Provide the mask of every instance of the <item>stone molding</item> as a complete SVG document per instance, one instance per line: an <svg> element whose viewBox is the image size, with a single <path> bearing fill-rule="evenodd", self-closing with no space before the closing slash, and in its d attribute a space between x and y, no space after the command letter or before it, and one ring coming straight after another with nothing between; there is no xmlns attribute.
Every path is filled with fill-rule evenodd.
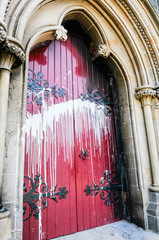
<svg viewBox="0 0 159 240"><path fill-rule="evenodd" d="M15 62L14 67L21 65L25 60L25 54L23 50L21 45L18 43L17 43L16 39L10 38L11 37L7 36L7 32L3 25L2 24L1 22L0 24L0 54L2 55L4 53L12 54L16 57L16 61Z"/></svg>
<svg viewBox="0 0 159 240"><path fill-rule="evenodd" d="M104 58L107 58L110 54L111 53L110 49L107 45L103 44L100 44L98 49L97 54Z"/></svg>
<svg viewBox="0 0 159 240"><path fill-rule="evenodd" d="M153 49L153 45L150 41L148 37L146 31L145 33L145 29L142 25L138 19L138 18L132 10L133 9L129 7L128 3L124 0L116 0L119 1L121 3L127 12L128 14L131 18L135 24L143 38L145 43L146 43L147 46L150 54L152 58L156 71L156 72L159 77L159 64L158 57Z"/></svg>
<svg viewBox="0 0 159 240"><path fill-rule="evenodd" d="M56 39L57 40L66 41L67 39L67 30L62 26L59 27L55 30L54 35Z"/></svg>
<svg viewBox="0 0 159 240"><path fill-rule="evenodd" d="M10 6L12 2L12 0L8 0L8 2L6 8L4 18L4 22L6 19L6 17Z"/></svg>
<svg viewBox="0 0 159 240"><path fill-rule="evenodd" d="M157 0L153 1L155 0L149 0L149 1L152 5L157 13L159 14L159 1ZM146 0L140 0L146 2L148 1Z"/></svg>

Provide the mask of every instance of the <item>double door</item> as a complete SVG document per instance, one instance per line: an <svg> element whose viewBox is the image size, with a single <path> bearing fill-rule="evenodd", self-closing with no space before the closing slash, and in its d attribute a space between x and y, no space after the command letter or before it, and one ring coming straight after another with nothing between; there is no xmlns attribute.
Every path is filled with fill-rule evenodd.
<svg viewBox="0 0 159 240"><path fill-rule="evenodd" d="M30 52L29 63L28 78L27 111L25 133L25 155L24 178L24 194L23 198L24 204L24 222L23 239L48 239L103 225L121 219L120 188L121 188L117 174L117 158L114 119L113 108L111 104L111 99L108 79L102 71L97 66L92 63L89 52L85 43L81 40L70 36L66 42L55 41L47 41L44 46L36 48Z"/></svg>

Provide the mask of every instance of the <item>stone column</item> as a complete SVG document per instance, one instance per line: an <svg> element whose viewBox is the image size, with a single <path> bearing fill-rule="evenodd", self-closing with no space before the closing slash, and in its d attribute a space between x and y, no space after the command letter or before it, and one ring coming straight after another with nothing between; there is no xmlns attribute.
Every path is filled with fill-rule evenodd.
<svg viewBox="0 0 159 240"><path fill-rule="evenodd" d="M149 189L149 199L147 207L147 212L148 228L158 233L159 233L159 161L158 157L156 139L153 122L151 104L152 106L152 98L159 97L158 90L151 86L143 86L141 87L136 89L136 93L135 95L137 99L141 100L142 105L144 114L146 128L149 148L150 158L152 173L153 184L152 185Z"/></svg>
<svg viewBox="0 0 159 240"><path fill-rule="evenodd" d="M1 197L2 189L2 182L3 166L4 150L5 138L6 120L7 114L8 98L9 84L10 78L11 68L16 59L14 55L9 53L3 53L1 54L0 55L0 140L1 138L0 145L0 201L2 201L2 195Z"/></svg>
<svg viewBox="0 0 159 240"><path fill-rule="evenodd" d="M149 193L149 202L147 207L148 225L149 229L150 229L158 233L159 233L159 192L152 191L153 189L154 188L150 188L151 191ZM154 102L155 105L154 106L155 115L154 116L155 119L153 120L158 121L154 124L158 125L159 115L159 86L158 86L155 88L156 92L156 98ZM158 129L159 129L158 127L155 129L156 131L155 135L156 133L157 141L158 141L159 132ZM159 170L158 168L158 172L159 174Z"/></svg>
<svg viewBox="0 0 159 240"><path fill-rule="evenodd" d="M9 209L4 208L2 204L2 181L3 169L5 142L6 119L7 118L8 98L9 87L10 77L12 67L15 67L20 65L24 60L25 55L20 45L15 40L15 39L7 37L7 34L5 26L1 23L0 24L0 239L9 239L11 230L11 221L8 217L10 214ZM3 231L6 230L7 228L7 231Z"/></svg>
<svg viewBox="0 0 159 240"><path fill-rule="evenodd" d="M152 86L141 86L143 87L136 88L136 93L135 95L137 99L141 100L142 105L144 114L146 129L148 142L150 157L151 167L152 171L152 175L153 183L151 188L150 186L150 190L153 191L159 192L159 161L157 152L157 148L155 134L153 123L151 105L152 105L151 102L153 97L156 97L156 92L153 88Z"/></svg>

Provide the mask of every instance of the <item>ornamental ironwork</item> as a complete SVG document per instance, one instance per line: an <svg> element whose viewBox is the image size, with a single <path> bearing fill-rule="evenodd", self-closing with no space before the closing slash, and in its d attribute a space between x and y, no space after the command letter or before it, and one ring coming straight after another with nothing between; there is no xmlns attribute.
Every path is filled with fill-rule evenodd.
<svg viewBox="0 0 159 240"><path fill-rule="evenodd" d="M91 102L96 104L98 107L99 110L100 108L100 106L104 106L103 110L106 116L110 117L112 114L112 107L110 106L114 105L110 102L110 95L105 89L101 89L99 88L95 90L94 90L90 93L81 93L81 96L80 97L82 101L87 101L87 100Z"/></svg>
<svg viewBox="0 0 159 240"><path fill-rule="evenodd" d="M58 88L57 89L57 85L55 85L51 87L49 85L49 81L45 79L44 80L44 75L42 72L38 72L37 75L33 70L29 69L28 70L29 71L28 76L28 84L27 89L28 87L27 97L28 101L26 102L29 104L35 102L39 105L41 106L42 105L44 100L49 99L50 96L52 95L57 98L60 97L65 97L65 96L67 93L65 89L60 87ZM34 76L32 77L31 78L31 74ZM30 71L32 73L30 74Z"/></svg>
<svg viewBox="0 0 159 240"><path fill-rule="evenodd" d="M28 192L27 189L26 184L24 181L23 188L24 192L26 192L23 196L23 201L24 205L23 210L23 216L27 215L26 211L28 210L29 212L28 216L26 218L24 217L23 221L30 219L33 215L34 219L39 219L39 210L42 210L48 207L48 198L53 200L58 203L57 196L58 196L61 201L62 197L64 199L66 198L66 194L68 194L68 192L66 189L66 187L59 187L59 191L56 192L56 189L57 185L56 185L49 191L48 192L49 187L47 183L41 182L42 180L42 178L40 174L36 175L35 174L34 181L31 177L27 176L24 176L24 178L29 180L31 184L31 187ZM27 209L30 207L30 211Z"/></svg>
<svg viewBox="0 0 159 240"><path fill-rule="evenodd" d="M81 97L80 95L82 101L84 101L89 100L89 101L94 103L98 105L105 105L110 104L109 98L110 98L109 94L107 93L105 89L101 89L99 88L96 90L94 90L90 93L85 93L87 94L81 93Z"/></svg>
<svg viewBox="0 0 159 240"><path fill-rule="evenodd" d="M104 202L107 207L108 205L109 207L110 203L118 204L121 199L121 188L120 179L116 171L113 171L110 173L109 174L107 170L104 173L104 177L101 178L99 183L101 183L98 185L93 182L93 186L91 185L86 185L86 189L84 189L84 191L86 194L86 196L92 195L93 191L94 193L94 197L93 195L94 199L98 193L100 193L100 197L102 200L106 200Z"/></svg>

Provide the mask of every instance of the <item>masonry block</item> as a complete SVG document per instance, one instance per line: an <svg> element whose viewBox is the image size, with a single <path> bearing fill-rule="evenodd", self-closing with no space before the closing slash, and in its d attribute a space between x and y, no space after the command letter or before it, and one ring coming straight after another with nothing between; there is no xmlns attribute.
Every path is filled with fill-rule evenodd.
<svg viewBox="0 0 159 240"><path fill-rule="evenodd" d="M151 192L150 190L149 195L149 203L147 208L148 222L148 228L153 231L159 233L159 192Z"/></svg>

